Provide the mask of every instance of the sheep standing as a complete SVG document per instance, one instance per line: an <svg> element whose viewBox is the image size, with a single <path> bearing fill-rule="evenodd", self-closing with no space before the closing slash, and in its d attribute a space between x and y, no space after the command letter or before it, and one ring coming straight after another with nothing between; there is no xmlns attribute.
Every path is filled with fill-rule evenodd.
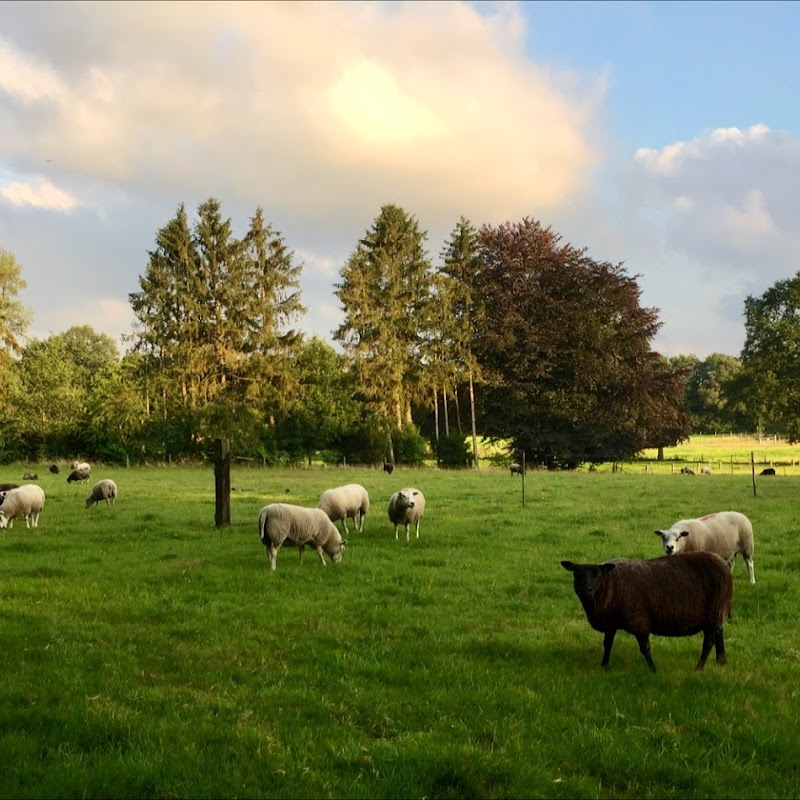
<svg viewBox="0 0 800 800"><path fill-rule="evenodd" d="M409 528L410 524L416 524L416 538L419 538L419 526L425 510L425 497L420 491L412 487L407 487L394 493L389 500L387 511L390 522L394 525L395 538L398 539L398 526L404 523L407 541L410 539Z"/></svg>
<svg viewBox="0 0 800 800"><path fill-rule="evenodd" d="M574 590L581 602L591 627L604 634L604 653L601 666L607 668L616 631L623 630L635 636L641 652L652 672L657 671L651 656L649 638L651 634L662 636L690 636L703 631L703 646L696 670L702 670L713 645L718 665L726 663L723 633L724 620L730 616L733 585L730 571L722 558L710 552L691 552L672 557L667 556L646 560L613 559L602 564L575 564L569 561L561 561L562 566L573 574Z"/></svg>
<svg viewBox="0 0 800 800"><path fill-rule="evenodd" d="M394 465L392 463L388 462L384 462L383 467L383 471L388 474L391 475L394 469Z"/></svg>
<svg viewBox="0 0 800 800"><path fill-rule="evenodd" d="M41 487L35 484L27 484L17 488L8 490L0 506L0 528L13 527L13 520L18 517L24 517L26 521L26 527L38 528L38 520L45 503L45 494Z"/></svg>
<svg viewBox="0 0 800 800"><path fill-rule="evenodd" d="M523 475L523 469L521 464L515 462L515 463L510 464L510 475L514 475L516 474Z"/></svg>
<svg viewBox="0 0 800 800"><path fill-rule="evenodd" d="M657 530L653 532L662 539L663 547L666 554L671 555L683 552L708 551L716 553L728 563L732 573L737 553L741 553L747 566L750 583L755 584L753 555L754 547L753 525L747 516L737 512L729 511L710 514L697 519L680 520L672 525L668 530Z"/></svg>
<svg viewBox="0 0 800 800"><path fill-rule="evenodd" d="M339 531L323 510L318 508L307 508L295 505L280 503L274 503L261 508L258 519L259 536L267 551L272 572L276 570L277 551L285 544L299 547L300 564L303 563L304 548L306 544L315 548L323 565L327 565L323 553L327 553L334 563L340 563L346 543Z"/></svg>
<svg viewBox="0 0 800 800"><path fill-rule="evenodd" d="M681 474L693 475L695 474L694 470L689 467L682 467L680 471Z"/></svg>
<svg viewBox="0 0 800 800"><path fill-rule="evenodd" d="M710 467L704 466L705 467L701 467L700 473L703 475L713 475L712 471Z"/></svg>
<svg viewBox="0 0 800 800"><path fill-rule="evenodd" d="M319 498L318 508L322 509L332 522L342 521L345 534L349 534L347 523L348 517L353 519L356 531L363 533L365 517L369 510L370 502L367 490L361 484L348 484L324 491Z"/></svg>
<svg viewBox="0 0 800 800"><path fill-rule="evenodd" d="M85 507L88 508L95 504L105 500L110 507L114 504L117 494L117 487L114 481L110 479L102 479L96 483L92 489L90 496L86 499Z"/></svg>
<svg viewBox="0 0 800 800"><path fill-rule="evenodd" d="M59 472L59 468L57 464L54 463L50 465L49 469L50 473L54 474L58 474Z"/></svg>
<svg viewBox="0 0 800 800"><path fill-rule="evenodd" d="M765 468L758 474L761 476L772 476L776 475L776 470L771 467L767 467L769 468Z"/></svg>
<svg viewBox="0 0 800 800"><path fill-rule="evenodd" d="M71 464L71 470L84 470L90 473L91 469L89 462L83 462L73 461Z"/></svg>
<svg viewBox="0 0 800 800"><path fill-rule="evenodd" d="M69 484L76 482L88 482L91 473L87 470L81 469L74 469L67 478L66 481Z"/></svg>

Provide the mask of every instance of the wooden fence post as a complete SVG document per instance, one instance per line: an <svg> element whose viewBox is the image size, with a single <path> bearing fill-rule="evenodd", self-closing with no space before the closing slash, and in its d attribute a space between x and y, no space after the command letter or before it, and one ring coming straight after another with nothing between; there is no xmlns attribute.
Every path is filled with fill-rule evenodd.
<svg viewBox="0 0 800 800"><path fill-rule="evenodd" d="M231 488L230 475L231 458L229 440L217 438L215 442L215 462L214 466L215 484L215 523L217 528L230 525L230 492Z"/></svg>

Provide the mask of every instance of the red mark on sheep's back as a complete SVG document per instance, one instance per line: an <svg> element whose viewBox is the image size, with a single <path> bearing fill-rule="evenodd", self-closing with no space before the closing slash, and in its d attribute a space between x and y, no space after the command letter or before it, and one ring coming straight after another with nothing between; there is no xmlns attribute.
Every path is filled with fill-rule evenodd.
<svg viewBox="0 0 800 800"><path fill-rule="evenodd" d="M703 521L716 517L717 515L716 513L712 513L699 518L702 522Z"/></svg>

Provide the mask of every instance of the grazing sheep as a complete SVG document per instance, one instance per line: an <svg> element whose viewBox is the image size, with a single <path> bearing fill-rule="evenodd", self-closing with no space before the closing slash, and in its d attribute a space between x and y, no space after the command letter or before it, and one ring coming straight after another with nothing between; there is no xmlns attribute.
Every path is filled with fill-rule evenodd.
<svg viewBox="0 0 800 800"><path fill-rule="evenodd" d="M425 497L420 491L412 487L407 487L394 493L388 502L387 511L390 522L394 525L395 538L398 539L398 527L401 523L405 526L407 542L410 538L409 529L410 524L416 524L416 538L419 538L419 526L425 510Z"/></svg>
<svg viewBox="0 0 800 800"><path fill-rule="evenodd" d="M522 465L518 463L512 463L510 466L510 475L514 475L516 474L523 475L523 470Z"/></svg>
<svg viewBox="0 0 800 800"><path fill-rule="evenodd" d="M341 521L343 525L345 534L349 534L347 523L348 517L353 519L356 531L363 533L365 517L369 510L370 502L367 490L361 484L348 484L324 491L319 498L318 508L322 509L332 522Z"/></svg>
<svg viewBox="0 0 800 800"><path fill-rule="evenodd" d="M689 467L682 467L680 471L681 474L693 475L696 473Z"/></svg>
<svg viewBox="0 0 800 800"><path fill-rule="evenodd" d="M19 484L13 483L0 483L0 492L6 492L12 489L19 488Z"/></svg>
<svg viewBox="0 0 800 800"><path fill-rule="evenodd" d="M701 468L700 473L704 475L713 475L712 470L708 467L705 466Z"/></svg>
<svg viewBox="0 0 800 800"><path fill-rule="evenodd" d="M58 465L54 463L50 465L49 469L50 473L54 474L58 474L59 473L59 469Z"/></svg>
<svg viewBox="0 0 800 800"><path fill-rule="evenodd" d="M84 470L90 473L91 469L90 463L85 462L73 461L71 465L71 470Z"/></svg>
<svg viewBox="0 0 800 800"><path fill-rule="evenodd" d="M759 474L762 476L772 476L776 475L776 470L773 468L769 467L762 470Z"/></svg>
<svg viewBox="0 0 800 800"><path fill-rule="evenodd" d="M92 489L90 496L86 499L85 507L88 508L95 504L105 500L110 507L114 504L117 494L117 487L114 481L110 479L102 479L96 483Z"/></svg>
<svg viewBox="0 0 800 800"><path fill-rule="evenodd" d="M87 470L79 469L75 469L69 475L66 480L68 484L75 482L88 482L91 473Z"/></svg>
<svg viewBox="0 0 800 800"><path fill-rule="evenodd" d="M752 523L746 516L737 512L729 511L710 514L697 519L680 520L672 525L668 530L655 530L655 535L661 537L665 553L671 555L683 552L702 551L714 552L726 560L732 573L737 553L741 553L746 563L751 584L755 584L753 559L754 539Z"/></svg>
<svg viewBox="0 0 800 800"><path fill-rule="evenodd" d="M562 566L574 575L574 589L581 602L591 627L604 634L604 653L601 666L607 668L616 630L623 630L635 636L642 654L653 672L656 668L651 657L649 636L690 636L702 631L704 636L701 655L695 670L702 670L713 645L718 665L726 662L723 634L724 620L730 616L732 593L732 577L723 559L710 552L691 552L672 557L665 556L647 560L614 559L602 564L575 564L569 561L561 561Z"/></svg>
<svg viewBox="0 0 800 800"><path fill-rule="evenodd" d="M306 544L315 548L323 565L327 565L323 553L327 553L334 563L340 563L346 543L342 538L340 532L322 509L304 507L281 503L274 503L261 508L258 519L259 536L267 551L272 572L276 569L277 552L283 544L299 547L300 564L303 563L304 548Z"/></svg>
<svg viewBox="0 0 800 800"><path fill-rule="evenodd" d="M23 476L23 480L38 480L38 474L31 472L26 472Z"/></svg>
<svg viewBox="0 0 800 800"><path fill-rule="evenodd" d="M41 487L35 484L27 484L8 491L3 499L0 509L0 528L13 527L13 520L18 517L24 517L26 521L26 527L38 528L38 519L45 502L45 494Z"/></svg>
<svg viewBox="0 0 800 800"><path fill-rule="evenodd" d="M384 462L383 467L383 471L388 474L391 475L394 469L394 465L392 463L388 462Z"/></svg>

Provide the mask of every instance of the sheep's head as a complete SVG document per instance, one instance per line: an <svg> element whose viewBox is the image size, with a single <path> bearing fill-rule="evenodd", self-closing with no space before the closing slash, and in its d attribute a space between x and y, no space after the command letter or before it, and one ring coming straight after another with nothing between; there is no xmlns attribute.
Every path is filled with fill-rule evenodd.
<svg viewBox="0 0 800 800"><path fill-rule="evenodd" d="M400 491L397 496L396 504L398 509L402 510L415 507L415 502L411 494L406 492Z"/></svg>
<svg viewBox="0 0 800 800"><path fill-rule="evenodd" d="M673 555L679 553L684 549L685 543L684 539L691 533L687 530L674 527L668 530L655 530L654 533L662 539L664 551L667 555Z"/></svg>
<svg viewBox="0 0 800 800"><path fill-rule="evenodd" d="M576 595L583 601L593 602L598 590L602 585L604 577L615 568L615 564L611 563L595 564L578 564L568 561L561 561L561 565L568 571L573 572L573 584Z"/></svg>

